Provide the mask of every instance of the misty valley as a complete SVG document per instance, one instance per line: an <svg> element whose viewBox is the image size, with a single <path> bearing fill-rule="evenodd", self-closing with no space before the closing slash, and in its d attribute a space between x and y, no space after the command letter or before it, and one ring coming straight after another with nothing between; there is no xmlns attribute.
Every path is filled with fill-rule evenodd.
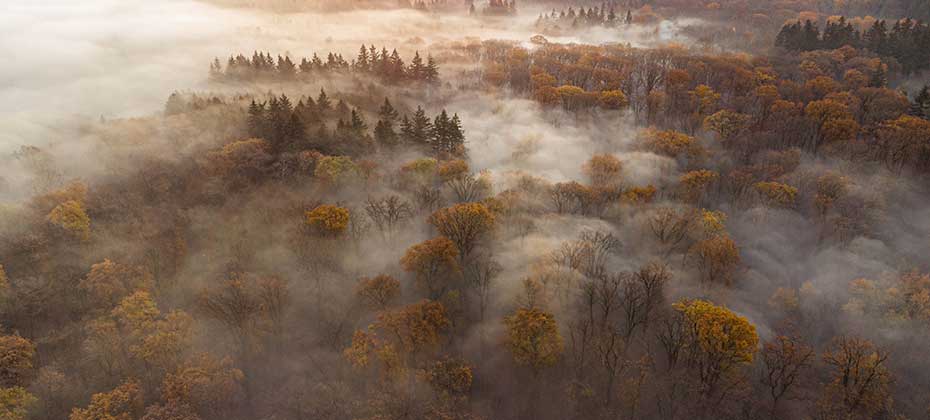
<svg viewBox="0 0 930 420"><path fill-rule="evenodd" d="M0 46L12 59L0 69L0 385L0 420L408 420L715 419L930 420L930 4L919 0L123 0L50 0L6 5L0 15Z"/></svg>

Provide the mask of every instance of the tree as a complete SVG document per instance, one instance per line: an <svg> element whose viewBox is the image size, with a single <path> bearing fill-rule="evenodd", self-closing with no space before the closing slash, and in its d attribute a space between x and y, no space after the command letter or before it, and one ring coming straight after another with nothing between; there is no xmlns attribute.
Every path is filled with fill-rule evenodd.
<svg viewBox="0 0 930 420"><path fill-rule="evenodd" d="M36 351L35 344L29 340L16 335L5 335L0 337L0 387L6 388L17 387L25 387L28 383L32 376Z"/></svg>
<svg viewBox="0 0 930 420"><path fill-rule="evenodd" d="M244 395L243 384L245 377L243 372L233 366L232 361L228 358L218 359L208 354L201 354L166 376L162 388L162 396L168 406L188 407L202 418L216 418L234 413Z"/></svg>
<svg viewBox="0 0 930 420"><path fill-rule="evenodd" d="M495 217L485 205L480 203L462 203L436 211L429 218L429 222L444 236L452 241L458 249L463 260L472 252L480 239L494 228Z"/></svg>
<svg viewBox="0 0 930 420"><path fill-rule="evenodd" d="M398 144L398 135L395 130L396 121L398 114L388 99L389 98L385 98L384 102L379 110L379 118L374 130L374 137L377 143L390 147Z"/></svg>
<svg viewBox="0 0 930 420"><path fill-rule="evenodd" d="M346 156L326 156L319 160L314 171L314 176L329 184L335 185L339 185L347 183L357 179L361 173L359 166L350 158Z"/></svg>
<svg viewBox="0 0 930 420"><path fill-rule="evenodd" d="M398 377L408 365L417 361L419 356L434 350L441 344L443 334L451 324L444 306L439 302L428 300L422 301L381 313L375 323L369 327L369 332L358 330L354 334L351 345L342 353L355 367L366 367L371 364L373 354L383 366L386 377Z"/></svg>
<svg viewBox="0 0 930 420"><path fill-rule="evenodd" d="M230 331L235 338L240 356L244 358L249 355L254 345L253 340L258 332L260 318L265 307L257 291L256 280L254 276L243 273L234 273L219 284L201 291L197 300L197 308L205 315L219 322Z"/></svg>
<svg viewBox="0 0 930 420"><path fill-rule="evenodd" d="M90 219L86 213L83 206L80 202L74 200L70 200L60 204L56 207L48 214L47 219L51 224L61 229L69 235L82 241L87 241L90 237Z"/></svg>
<svg viewBox="0 0 930 420"><path fill-rule="evenodd" d="M765 204L776 207L786 208L790 208L795 205L798 192L797 188L778 182L758 182L753 187L760 196Z"/></svg>
<svg viewBox="0 0 930 420"><path fill-rule="evenodd" d="M802 342L797 337L778 335L772 339L764 343L761 353L764 367L760 380L761 384L766 388L772 400L771 413L771 419L777 418L778 403L785 397L790 397L800 384L804 371L810 368L814 354L814 350Z"/></svg>
<svg viewBox="0 0 930 420"><path fill-rule="evenodd" d="M435 299L441 297L448 287L452 276L457 275L461 269L457 259L459 252L454 243L446 237L438 237L410 247L400 261L404 270L414 274L418 283L426 290L431 298Z"/></svg>
<svg viewBox="0 0 930 420"><path fill-rule="evenodd" d="M554 365L558 360L563 350L563 343L554 316L537 308L519 308L511 315L505 318L504 322L507 329L507 345L516 363L520 365L529 366L535 377L544 368Z"/></svg>
<svg viewBox="0 0 930 420"><path fill-rule="evenodd" d="M740 255L739 250L734 241L725 233L717 233L694 244L688 251L688 259L701 271L701 284L717 282L729 285L732 281L733 270L740 264Z"/></svg>
<svg viewBox="0 0 930 420"><path fill-rule="evenodd" d="M639 136L645 148L654 153L674 158L686 158L692 160L700 158L704 153L703 147L696 138L673 130L657 130L653 128L649 128L640 132Z"/></svg>
<svg viewBox="0 0 930 420"><path fill-rule="evenodd" d="M684 354L692 371L696 374L701 386L701 395L708 396L716 392L722 381L731 381L740 368L751 364L758 345L758 338L755 327L743 317L736 314L725 307L715 305L705 300L679 300L673 306L683 325Z"/></svg>
<svg viewBox="0 0 930 420"><path fill-rule="evenodd" d="M400 295L400 282L391 276L382 274L372 278L364 277L360 279L355 292L358 297L368 306L375 309L384 309L394 300Z"/></svg>
<svg viewBox="0 0 930 420"><path fill-rule="evenodd" d="M439 68L432 55L428 54L427 59L427 63L425 68L423 72L423 80L430 84L434 84L439 82Z"/></svg>
<svg viewBox="0 0 930 420"><path fill-rule="evenodd" d="M402 124L402 131L405 141L416 146L420 146L424 147L429 145L431 137L431 133L433 129L432 124L422 108L418 106L412 118L408 120L405 114Z"/></svg>
<svg viewBox="0 0 930 420"><path fill-rule="evenodd" d="M588 176L592 186L599 187L615 187L620 183L622 174L622 163L615 156L608 154L600 154L592 156L585 164L582 171Z"/></svg>
<svg viewBox="0 0 930 420"><path fill-rule="evenodd" d="M625 107L630 103L622 91L618 90L604 90L599 93L598 98L599 103L602 108L612 110L617 110Z"/></svg>
<svg viewBox="0 0 930 420"><path fill-rule="evenodd" d="M30 408L37 402L37 398L31 394L22 387L12 387L10 388L0 388L0 419L9 420L26 420L29 415Z"/></svg>
<svg viewBox="0 0 930 420"><path fill-rule="evenodd" d="M922 89L915 95L912 103L909 109L909 114L916 117L922 118L926 120L930 120L930 85L924 85Z"/></svg>
<svg viewBox="0 0 930 420"><path fill-rule="evenodd" d="M907 164L912 164L923 170L930 168L930 146L926 139L930 138L930 121L915 117L905 115L893 120L885 122L878 128L874 148L876 156L890 168L899 169Z"/></svg>
<svg viewBox="0 0 930 420"><path fill-rule="evenodd" d="M381 233L386 237L393 235L401 224L413 216L413 207L407 202L395 195L385 198L378 200L369 198L366 204L365 210L367 214Z"/></svg>
<svg viewBox="0 0 930 420"><path fill-rule="evenodd" d="M680 176L679 180L680 182L683 198L689 202L694 203L699 203L703 198L710 185L719 179L719 174L711 170L702 169L688 172Z"/></svg>
<svg viewBox="0 0 930 420"><path fill-rule="evenodd" d="M870 341L851 336L841 336L834 339L831 348L824 353L822 360L832 368L832 381L825 386L823 398L819 406L821 411L845 418L871 418L884 407L890 396L890 386L892 378L887 366L889 356L888 352L874 346Z"/></svg>
<svg viewBox="0 0 930 420"><path fill-rule="evenodd" d="M142 390L139 384L133 381L126 381L108 393L98 393L93 395L87 408L74 408L69 418L71 420L132 420L140 417L143 407L143 399Z"/></svg>
<svg viewBox="0 0 930 420"><path fill-rule="evenodd" d="M751 120L751 116L728 110L721 110L709 116L704 119L704 126L709 129L717 133L721 140L725 142L729 141L748 127Z"/></svg>
<svg viewBox="0 0 930 420"><path fill-rule="evenodd" d="M464 135L462 131L461 123L457 115L450 118L444 108L435 118L431 126L430 141L431 145L437 152L454 156L459 156L464 155Z"/></svg>
<svg viewBox="0 0 930 420"><path fill-rule="evenodd" d="M153 281L150 274L141 267L133 267L115 263L108 258L103 261L93 265L89 273L78 283L78 288L87 293L95 303L99 303L107 310L113 306L130 293L138 289L147 289L151 287Z"/></svg>
<svg viewBox="0 0 930 420"><path fill-rule="evenodd" d="M321 205L305 213L306 219L306 224L319 234L330 237L339 236L345 232L350 220L350 215L348 209L332 205Z"/></svg>

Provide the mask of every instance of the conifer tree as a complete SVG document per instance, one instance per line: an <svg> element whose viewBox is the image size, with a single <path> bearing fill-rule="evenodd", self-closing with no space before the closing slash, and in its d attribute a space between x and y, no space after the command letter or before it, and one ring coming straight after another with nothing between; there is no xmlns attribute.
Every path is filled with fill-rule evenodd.
<svg viewBox="0 0 930 420"><path fill-rule="evenodd" d="M253 99L249 107L247 122L248 130L250 137L259 138L263 138L265 134L266 121L265 116L265 103L258 103Z"/></svg>
<svg viewBox="0 0 930 420"><path fill-rule="evenodd" d="M363 44L360 48L358 56L356 59L355 66L356 71L362 72L364 73L369 72L371 67L367 49Z"/></svg>
<svg viewBox="0 0 930 420"><path fill-rule="evenodd" d="M411 123L411 134L408 140L417 145L425 146L429 145L432 131L432 124L422 107L418 107L413 116Z"/></svg>
<svg viewBox="0 0 930 420"><path fill-rule="evenodd" d="M326 115L332 108L330 99L322 87L318 96L316 103L319 111L322 116L326 116Z"/></svg>
<svg viewBox="0 0 930 420"><path fill-rule="evenodd" d="M426 81L426 68L417 50L414 56L409 67L408 68L407 73L410 78L417 81Z"/></svg>
<svg viewBox="0 0 930 420"><path fill-rule="evenodd" d="M427 60L427 64L424 70L423 80L429 83L435 83L439 80L438 76L439 76L438 66L432 56L428 54Z"/></svg>

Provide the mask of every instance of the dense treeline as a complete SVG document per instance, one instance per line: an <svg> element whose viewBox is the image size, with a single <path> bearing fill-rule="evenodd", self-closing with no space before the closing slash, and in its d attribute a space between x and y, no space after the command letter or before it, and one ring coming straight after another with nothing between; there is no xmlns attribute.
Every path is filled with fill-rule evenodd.
<svg viewBox="0 0 930 420"><path fill-rule="evenodd" d="M310 148L328 153L334 153L356 156L371 152L371 147L388 148L411 147L445 156L463 156L465 152L465 139L460 120L456 113L450 117L444 108L432 121L420 106L409 117L405 112L402 117L386 97L377 114L378 119L371 133L362 112L349 106L341 99L334 103L322 88L315 101L311 96L301 97L295 107L288 96L272 97L265 101L252 100L248 109L248 130L250 137L266 139L274 152L292 151ZM327 125L336 120L333 130L329 130Z"/></svg>
<svg viewBox="0 0 930 420"><path fill-rule="evenodd" d="M362 44L356 58L347 62L341 54L328 53L324 62L316 53L310 58L302 58L297 64L288 56L277 56L277 60L268 52L254 52L251 58L241 54L228 58L225 69L217 57L210 65L210 77L219 80L230 80L234 81L247 80L276 79L283 80L302 79L318 75L337 73L353 73L361 75L372 75L387 83L396 83L408 81L430 83L438 82L439 68L432 56L428 55L426 61L416 51L408 66L394 49L390 54L385 47L379 50L372 46L366 47Z"/></svg>
<svg viewBox="0 0 930 420"><path fill-rule="evenodd" d="M609 27L618 25L621 21L627 25L632 24L632 11L628 10L624 19L616 14L616 6L612 1L610 4L604 3L599 6L590 7L586 8L582 6L577 11L571 6L558 12L554 9L549 14L542 14L538 17L536 25L544 27L552 24L569 25L572 27L585 26L605 26Z"/></svg>
<svg viewBox="0 0 930 420"><path fill-rule="evenodd" d="M930 26L921 22L908 19L895 21L889 30L887 21L881 20L875 21L871 27L861 32L841 17L835 20L828 21L824 30L820 31L816 24L810 21L789 23L782 28L776 39L776 46L795 51L809 51L821 49L834 50L848 45L858 49L865 49L883 57L893 57L901 65L904 72L908 74L930 68Z"/></svg>

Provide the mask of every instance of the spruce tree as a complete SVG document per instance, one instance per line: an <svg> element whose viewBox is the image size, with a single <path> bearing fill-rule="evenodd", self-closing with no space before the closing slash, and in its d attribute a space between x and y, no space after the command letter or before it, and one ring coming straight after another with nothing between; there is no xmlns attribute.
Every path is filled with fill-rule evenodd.
<svg viewBox="0 0 930 420"><path fill-rule="evenodd" d="M410 123L411 125L411 131L409 139L412 143L422 146L429 146L432 129L432 124L422 107L418 107L414 114Z"/></svg>
<svg viewBox="0 0 930 420"><path fill-rule="evenodd" d="M365 73L370 71L370 62L367 49L363 44L360 48L359 53L356 59L355 66L356 71Z"/></svg>
<svg viewBox="0 0 930 420"><path fill-rule="evenodd" d="M296 74L296 67L289 57L285 56L285 57L278 56L277 71L279 76L284 79L289 79L293 78Z"/></svg>
<svg viewBox="0 0 930 420"><path fill-rule="evenodd" d="M250 137L259 138L265 138L265 133L266 122L265 113L265 103L258 103L253 99L249 107L247 121L248 132Z"/></svg>
<svg viewBox="0 0 930 420"><path fill-rule="evenodd" d="M425 67L422 59L417 51L415 51L415 54L407 71L408 76L412 79L418 81L425 81L425 73L426 67Z"/></svg>
<svg viewBox="0 0 930 420"><path fill-rule="evenodd" d="M415 134L414 131L413 123L405 113L401 121L401 136L404 142L409 143L413 143Z"/></svg>
<svg viewBox="0 0 930 420"><path fill-rule="evenodd" d="M429 83L434 83L438 82L439 78L439 73L438 66L432 56L428 55L427 59L427 63L424 71L423 80Z"/></svg>
<svg viewBox="0 0 930 420"><path fill-rule="evenodd" d="M930 85L925 85L914 98L909 111L910 115L925 119L930 120Z"/></svg>
<svg viewBox="0 0 930 420"><path fill-rule="evenodd" d="M325 117L331 109L331 102L323 88L322 87L318 96L316 103L317 103L317 107L321 115Z"/></svg>

